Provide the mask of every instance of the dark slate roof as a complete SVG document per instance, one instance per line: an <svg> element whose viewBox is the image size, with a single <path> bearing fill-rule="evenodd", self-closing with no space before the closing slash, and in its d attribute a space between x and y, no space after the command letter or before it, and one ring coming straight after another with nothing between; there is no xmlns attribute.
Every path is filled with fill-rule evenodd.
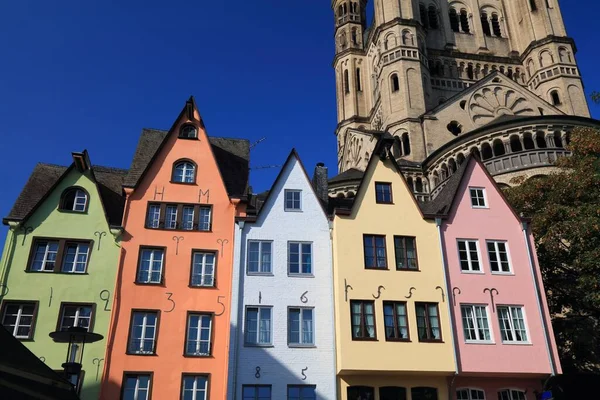
<svg viewBox="0 0 600 400"><path fill-rule="evenodd" d="M242 139L237 139L214 137L209 137L213 152L228 192L230 196L241 196L246 195L249 175L249 166L250 150L249 141ZM168 131L152 129L143 129L138 144L129 172L125 180L124 186L135 188L168 135Z"/></svg>
<svg viewBox="0 0 600 400"><path fill-rule="evenodd" d="M248 215L258 215L268 196L271 190L268 190L258 194L249 194L249 197L248 201L249 203L247 211Z"/></svg>
<svg viewBox="0 0 600 400"><path fill-rule="evenodd" d="M361 171L355 168L351 168L334 177L329 179L329 184L331 184L341 182L357 180L361 180L364 174L364 171Z"/></svg>
<svg viewBox="0 0 600 400"><path fill-rule="evenodd" d="M42 163L38 163L34 169L28 180L13 206L6 220L22 220L27 218L46 197L70 167ZM96 179L97 185L102 202L104 206L109 224L118 226L121 224L125 200L122 194L122 184L128 170L99 166L92 166L92 170Z"/></svg>
<svg viewBox="0 0 600 400"><path fill-rule="evenodd" d="M0 326L0 361L0 365L3 371L3 380L9 383L13 386L25 388L29 391L46 396L45 398L60 400L78 400L79 398L71 388L70 384L43 362L10 333L4 327ZM17 389L13 389L0 382L0 398L5 399L18 399L23 400L38 399L41 397L27 394ZM27 378L21 375L18 371L21 371L29 376ZM14 373L6 371L16 371Z"/></svg>
<svg viewBox="0 0 600 400"><path fill-rule="evenodd" d="M456 172L447 180L446 184L436 198L428 202L420 202L419 204L424 215L447 215L450 211L455 197L459 188L468 165L470 163L472 156L468 156L462 164L458 168Z"/></svg>

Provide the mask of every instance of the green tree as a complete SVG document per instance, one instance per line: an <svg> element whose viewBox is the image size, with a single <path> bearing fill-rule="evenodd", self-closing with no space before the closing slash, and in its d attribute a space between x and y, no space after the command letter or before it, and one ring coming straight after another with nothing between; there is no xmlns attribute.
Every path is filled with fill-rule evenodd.
<svg viewBox="0 0 600 400"><path fill-rule="evenodd" d="M572 132L568 148L572 153L572 157L563 157L557 161L557 171L549 176L526 180L522 178L516 180L520 185L505 191L509 200L521 214L532 218L532 227L553 323L561 360L565 372L600 372L600 131L583 127Z"/></svg>

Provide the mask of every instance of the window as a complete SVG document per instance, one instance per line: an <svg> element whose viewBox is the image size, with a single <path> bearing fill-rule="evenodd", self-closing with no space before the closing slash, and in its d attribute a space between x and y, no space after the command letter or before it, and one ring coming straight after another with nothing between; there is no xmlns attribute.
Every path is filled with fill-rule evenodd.
<svg viewBox="0 0 600 400"><path fill-rule="evenodd" d="M83 213L87 211L88 199L88 194L83 189L79 188L68 188L63 192L59 206L59 210L66 211L70 211Z"/></svg>
<svg viewBox="0 0 600 400"><path fill-rule="evenodd" d="M418 266L416 248L416 238L412 237L398 236L394 236L395 257L396 265L396 270L418 270Z"/></svg>
<svg viewBox="0 0 600 400"><path fill-rule="evenodd" d="M526 400L526 396L524 391L511 389L506 389L498 392L498 400Z"/></svg>
<svg viewBox="0 0 600 400"><path fill-rule="evenodd" d="M210 231L212 228L212 206L191 205L193 204L152 203L154 204L149 204L146 221L146 228L155 229L183 230L190 231L196 229L200 231Z"/></svg>
<svg viewBox="0 0 600 400"><path fill-rule="evenodd" d="M27 302L5 301L2 307L2 324L12 335L18 339L30 340L33 339L34 328L37 312L38 302Z"/></svg>
<svg viewBox="0 0 600 400"><path fill-rule="evenodd" d="M519 306L497 306L502 341L505 343L528 342L528 337L527 333L523 308Z"/></svg>
<svg viewBox="0 0 600 400"><path fill-rule="evenodd" d="M357 91L360 92L362 91L361 74L360 68L357 68L356 71L356 79Z"/></svg>
<svg viewBox="0 0 600 400"><path fill-rule="evenodd" d="M214 287L215 283L215 267L216 255L212 252L193 252L191 276L191 280L190 285L194 287Z"/></svg>
<svg viewBox="0 0 600 400"><path fill-rule="evenodd" d="M481 188L469 188L470 195L471 199L471 203L473 208L485 208L487 207L486 202L485 189Z"/></svg>
<svg viewBox="0 0 600 400"><path fill-rule="evenodd" d="M399 79L397 74L392 74L391 79L390 77L391 81L392 92L398 92L400 88L399 87Z"/></svg>
<svg viewBox="0 0 600 400"><path fill-rule="evenodd" d="M35 239L32 249L32 255L28 270L32 272L51 272L74 273L86 273L91 243L80 241L71 241L64 239ZM62 258L58 258L58 254L62 254Z"/></svg>
<svg viewBox="0 0 600 400"><path fill-rule="evenodd" d="M491 337L487 313L487 307L480 305L462 305L461 309L463 324L463 328L466 342L491 342Z"/></svg>
<svg viewBox="0 0 600 400"><path fill-rule="evenodd" d="M93 315L93 304L74 304L62 303L61 307L58 331L59 330L66 330L71 327L77 327L84 328L89 331L92 331Z"/></svg>
<svg viewBox="0 0 600 400"><path fill-rule="evenodd" d="M550 93L553 106L554 105L560 105L561 103L560 97L558 91L554 90Z"/></svg>
<svg viewBox="0 0 600 400"><path fill-rule="evenodd" d="M493 12L491 20L493 32L495 36L500 37L502 37L502 35L499 17L498 14L494 13Z"/></svg>
<svg viewBox="0 0 600 400"><path fill-rule="evenodd" d="M531 11L537 11L537 5L536 0L529 0L530 6L531 7Z"/></svg>
<svg viewBox="0 0 600 400"><path fill-rule="evenodd" d="M270 345L272 342L271 338L272 326L271 322L272 320L272 307L248 307L246 310L246 323L245 342L249 345Z"/></svg>
<svg viewBox="0 0 600 400"><path fill-rule="evenodd" d="M302 190L285 190L285 211L301 211L301 196Z"/></svg>
<svg viewBox="0 0 600 400"><path fill-rule="evenodd" d="M150 399L151 374L132 374L126 373L124 379L123 387L122 400L146 400Z"/></svg>
<svg viewBox="0 0 600 400"><path fill-rule="evenodd" d="M150 204L148 208L148 212L147 216L146 225L149 228L158 229L160 226L160 205L156 204Z"/></svg>
<svg viewBox="0 0 600 400"><path fill-rule="evenodd" d="M439 25L438 23L437 10L435 6L431 5L430 5L428 9L428 13L429 27L432 29L438 29Z"/></svg>
<svg viewBox="0 0 600 400"><path fill-rule="evenodd" d="M411 390L411 400L437 400L438 396L437 389L430 387L412 387Z"/></svg>
<svg viewBox="0 0 600 400"><path fill-rule="evenodd" d="M478 242L475 240L465 240L459 239L458 242L459 258L461 267L461 271L466 272L482 272L479 261Z"/></svg>
<svg viewBox="0 0 600 400"><path fill-rule="evenodd" d="M482 27L483 29L484 35L489 36L491 36L491 30L487 12L483 11L482 11L480 16L481 20Z"/></svg>
<svg viewBox="0 0 600 400"><path fill-rule="evenodd" d="M271 259L272 261L272 242L268 241L248 241L248 273L261 273L270 274L272 271Z"/></svg>
<svg viewBox="0 0 600 400"><path fill-rule="evenodd" d="M164 249L154 248L141 248L136 283L147 284L161 284L163 276Z"/></svg>
<svg viewBox="0 0 600 400"><path fill-rule="evenodd" d="M462 388L464 389L457 389L456 394L457 400L485 400L485 394L483 390L467 388Z"/></svg>
<svg viewBox="0 0 600 400"><path fill-rule="evenodd" d="M407 393L406 388L402 387L379 387L379 400L407 400Z"/></svg>
<svg viewBox="0 0 600 400"><path fill-rule="evenodd" d="M313 308L290 308L288 311L288 342L292 345L314 345L314 333Z"/></svg>
<svg viewBox="0 0 600 400"><path fill-rule="evenodd" d="M428 18L427 10L424 4L420 2L419 7L420 21L425 28L427 28Z"/></svg>
<svg viewBox="0 0 600 400"><path fill-rule="evenodd" d="M437 303L417 303L415 304L417 319L417 325L419 340L423 342L428 341L440 341L442 340L439 320L438 305Z"/></svg>
<svg viewBox="0 0 600 400"><path fill-rule="evenodd" d="M197 138L197 130L195 126L191 125L185 125L181 128L179 137L182 138L190 139Z"/></svg>
<svg viewBox="0 0 600 400"><path fill-rule="evenodd" d="M312 273L312 244L303 242L288 242L288 270L290 274L311 275Z"/></svg>
<svg viewBox="0 0 600 400"><path fill-rule="evenodd" d="M345 94L349 94L350 92L349 79L349 75L348 70L344 70L344 90Z"/></svg>
<svg viewBox="0 0 600 400"><path fill-rule="evenodd" d="M508 252L507 243L503 241L487 241L487 246L491 269L492 273L511 273L511 269L508 257Z"/></svg>
<svg viewBox="0 0 600 400"><path fill-rule="evenodd" d="M242 400L271 400L271 385L242 385Z"/></svg>
<svg viewBox="0 0 600 400"><path fill-rule="evenodd" d="M459 16L458 15L456 9L452 8L450 8L449 12L450 26L453 32L460 32Z"/></svg>
<svg viewBox="0 0 600 400"><path fill-rule="evenodd" d="M374 400L374 388L365 386L349 386L347 389L347 400Z"/></svg>
<svg viewBox="0 0 600 400"><path fill-rule="evenodd" d="M306 385L288 385L287 392L287 400L317 400L316 393L316 386Z"/></svg>
<svg viewBox="0 0 600 400"><path fill-rule="evenodd" d="M460 14L460 26L463 33L470 33L469 20L467 10L463 9L461 9Z"/></svg>
<svg viewBox="0 0 600 400"><path fill-rule="evenodd" d="M375 235L364 235L364 240L365 268L370 269L387 269L387 260L386 249L385 236Z"/></svg>
<svg viewBox="0 0 600 400"><path fill-rule="evenodd" d="M389 302L383 301L385 330L386 340L392 341L398 340L409 341L409 334L407 318L406 302Z"/></svg>
<svg viewBox="0 0 600 400"><path fill-rule="evenodd" d="M381 183L377 182L379 183L375 183L376 195L376 203L392 204L393 200L392 195L391 183Z"/></svg>
<svg viewBox="0 0 600 400"><path fill-rule="evenodd" d="M195 183L195 166L192 162L188 161L180 161L175 164L173 170L172 181L175 183Z"/></svg>
<svg viewBox="0 0 600 400"><path fill-rule="evenodd" d="M146 355L155 354L158 319L158 311L134 311L132 314L132 321L128 349L128 353Z"/></svg>
<svg viewBox="0 0 600 400"><path fill-rule="evenodd" d="M207 387L208 385L208 377L203 375L184 375L182 381L182 391L181 400L206 400L208 395Z"/></svg>
<svg viewBox="0 0 600 400"><path fill-rule="evenodd" d="M374 301L351 301L352 335L352 340L376 340L376 333L374 309Z"/></svg>
<svg viewBox="0 0 600 400"><path fill-rule="evenodd" d="M212 324L212 315L196 313L188 313L187 327L186 344L185 354L189 356L208 356L211 354Z"/></svg>

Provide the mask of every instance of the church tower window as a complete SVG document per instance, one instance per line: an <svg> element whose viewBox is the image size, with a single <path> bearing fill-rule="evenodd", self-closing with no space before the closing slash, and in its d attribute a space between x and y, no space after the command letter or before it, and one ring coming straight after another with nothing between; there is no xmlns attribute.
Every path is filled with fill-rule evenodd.
<svg viewBox="0 0 600 400"><path fill-rule="evenodd" d="M410 141L408 133L403 133L401 142L402 140L403 154L405 156L410 155L411 153Z"/></svg>
<svg viewBox="0 0 600 400"><path fill-rule="evenodd" d="M398 92L400 89L399 83L399 79L397 74L393 74L390 79L391 79L391 82L392 92Z"/></svg>
<svg viewBox="0 0 600 400"><path fill-rule="evenodd" d="M351 32L352 43L355 45L358 45L358 38L357 29L355 28L353 28Z"/></svg>
<svg viewBox="0 0 600 400"><path fill-rule="evenodd" d="M460 23L461 29L463 33L470 33L469 21L468 14L466 9L461 9L460 14Z"/></svg>
<svg viewBox="0 0 600 400"><path fill-rule="evenodd" d="M428 19L427 10L424 4L420 2L419 7L420 19L423 26L426 28L428 27Z"/></svg>
<svg viewBox="0 0 600 400"><path fill-rule="evenodd" d="M344 91L346 94L350 93L349 79L349 75L348 70L344 70Z"/></svg>
<svg viewBox="0 0 600 400"><path fill-rule="evenodd" d="M438 23L437 10L435 6L434 5L430 5L429 7L428 14L429 27L432 29L438 29L439 25Z"/></svg>
<svg viewBox="0 0 600 400"><path fill-rule="evenodd" d="M456 9L452 8L450 8L449 14L450 24L452 31L457 32L461 31L460 30L459 19Z"/></svg>
<svg viewBox="0 0 600 400"><path fill-rule="evenodd" d="M537 5L536 0L529 0L530 6L531 7L531 11L537 11Z"/></svg>
<svg viewBox="0 0 600 400"><path fill-rule="evenodd" d="M356 83L357 91L361 92L362 90L361 73L361 72L360 68L357 68L356 71Z"/></svg>
<svg viewBox="0 0 600 400"><path fill-rule="evenodd" d="M494 13L493 12L491 20L493 32L495 36L500 37L502 37L502 34L498 14Z"/></svg>
<svg viewBox="0 0 600 400"><path fill-rule="evenodd" d="M481 13L481 20L483 31L486 36L491 36L491 31L490 24L488 18L487 12L483 11Z"/></svg>
<svg viewBox="0 0 600 400"><path fill-rule="evenodd" d="M557 90L554 90L550 92L550 94L553 106L554 105L560 105L561 103L560 96Z"/></svg>

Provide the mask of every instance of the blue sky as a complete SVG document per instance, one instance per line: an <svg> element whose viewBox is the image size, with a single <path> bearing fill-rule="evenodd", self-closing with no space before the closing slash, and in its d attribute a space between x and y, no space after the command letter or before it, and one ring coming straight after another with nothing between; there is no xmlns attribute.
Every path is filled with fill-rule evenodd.
<svg viewBox="0 0 600 400"><path fill-rule="evenodd" d="M336 114L333 69L333 17L329 1L248 0L212 1L185 0L63 1L59 2L20 0L3 3L0 9L0 146L3 156L0 160L0 216L6 216L36 163L43 162L69 165L71 152L89 149L93 164L128 168L141 130L145 127L169 129L189 95L194 95L210 135L246 138L253 141L266 137L252 152L252 167L282 164L292 147L296 147L310 173L317 162L322 161L329 166L331 175L336 174ZM577 41L579 62L588 92L600 89L600 78L593 72L598 65L596 24L600 9L600 2L592 0L562 1L562 8L569 33ZM279 169L256 169L251 172L251 181L256 192L269 188ZM600 116L600 107L592 106L593 115Z"/></svg>

